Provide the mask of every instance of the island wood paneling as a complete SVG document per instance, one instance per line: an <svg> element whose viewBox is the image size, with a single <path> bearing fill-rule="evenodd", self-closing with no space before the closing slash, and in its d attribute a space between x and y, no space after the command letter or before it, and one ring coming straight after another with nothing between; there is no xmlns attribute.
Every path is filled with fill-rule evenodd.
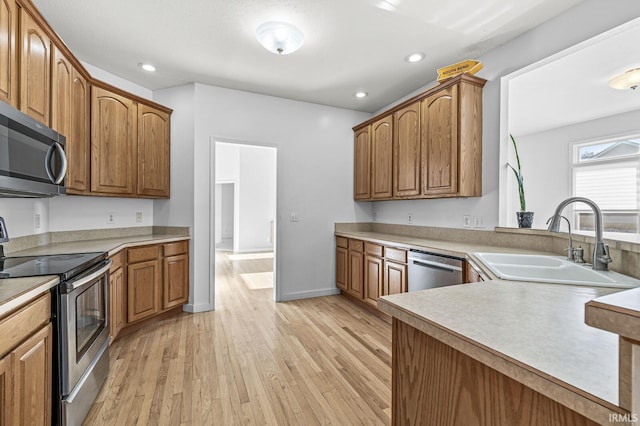
<svg viewBox="0 0 640 426"><path fill-rule="evenodd" d="M515 426L520 425L555 425L596 426L596 423L560 404L412 327L394 318L393 323L392 408L394 425L432 425L436 426L473 425Z"/></svg>

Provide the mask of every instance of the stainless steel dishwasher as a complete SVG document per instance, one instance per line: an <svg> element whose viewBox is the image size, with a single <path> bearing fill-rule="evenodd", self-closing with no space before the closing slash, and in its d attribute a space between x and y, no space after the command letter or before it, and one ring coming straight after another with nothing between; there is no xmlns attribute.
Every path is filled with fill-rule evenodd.
<svg viewBox="0 0 640 426"><path fill-rule="evenodd" d="M464 259L432 253L425 251L410 249L408 259L408 292L464 283L463 278L462 270Z"/></svg>

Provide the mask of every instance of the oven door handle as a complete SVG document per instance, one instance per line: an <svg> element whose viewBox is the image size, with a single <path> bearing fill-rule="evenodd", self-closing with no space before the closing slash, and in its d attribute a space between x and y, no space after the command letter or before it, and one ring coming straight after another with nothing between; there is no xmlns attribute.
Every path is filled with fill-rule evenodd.
<svg viewBox="0 0 640 426"><path fill-rule="evenodd" d="M111 259L106 259L97 266L88 271L83 275L75 280L69 281L63 284L63 293L69 293L91 282L102 275L109 271L110 266L112 262Z"/></svg>

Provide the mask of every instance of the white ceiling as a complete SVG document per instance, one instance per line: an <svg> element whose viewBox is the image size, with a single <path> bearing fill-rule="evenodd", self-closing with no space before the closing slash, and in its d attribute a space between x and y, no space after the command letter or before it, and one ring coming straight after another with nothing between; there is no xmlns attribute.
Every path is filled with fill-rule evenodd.
<svg viewBox="0 0 640 426"><path fill-rule="evenodd" d="M536 68L509 81L509 131L515 135L526 135L550 129L632 111L639 111L638 119L640 123L640 88L633 90L617 90L609 87L608 82L613 76L621 74L630 69L640 68L640 57L638 53L638 44L640 40L640 18L598 36L564 52L560 52L557 59Z"/></svg>
<svg viewBox="0 0 640 426"><path fill-rule="evenodd" d="M111 0L33 0L46 19L79 59L153 90L194 82L202 83L364 111L373 112L436 79L436 69L465 59L476 58L582 1L578 0L418 0L385 0L396 8L392 13L377 7L380 0ZM300 28L305 35L305 45L297 52L283 57L265 51L256 41L255 30L259 24L270 20L286 21ZM424 52L427 56L423 62L411 65L403 59L413 52ZM152 62L159 70L154 74L144 73L137 65L142 62ZM352 95L359 90L369 92L368 98L357 99Z"/></svg>

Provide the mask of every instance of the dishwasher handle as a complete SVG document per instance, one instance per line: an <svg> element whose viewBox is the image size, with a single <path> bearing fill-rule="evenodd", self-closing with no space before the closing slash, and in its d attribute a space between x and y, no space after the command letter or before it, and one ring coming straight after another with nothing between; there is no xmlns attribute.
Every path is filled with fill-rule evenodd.
<svg viewBox="0 0 640 426"><path fill-rule="evenodd" d="M462 268L460 267L442 263L425 260L419 259L409 258L409 260L413 262L413 264L434 269L437 269L450 272L455 272L453 271L461 272Z"/></svg>

